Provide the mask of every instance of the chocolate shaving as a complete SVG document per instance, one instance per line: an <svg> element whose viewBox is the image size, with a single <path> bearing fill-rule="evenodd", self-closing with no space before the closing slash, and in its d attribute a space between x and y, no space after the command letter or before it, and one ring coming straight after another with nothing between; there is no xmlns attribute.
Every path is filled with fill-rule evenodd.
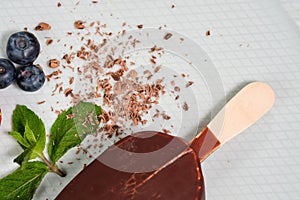
<svg viewBox="0 0 300 200"><path fill-rule="evenodd" d="M37 102L37 104L42 104L46 102L44 99L43 101Z"/></svg>
<svg viewBox="0 0 300 200"><path fill-rule="evenodd" d="M183 107L182 107L184 111L188 111L189 108L187 103L185 102L184 101Z"/></svg>
<svg viewBox="0 0 300 200"><path fill-rule="evenodd" d="M164 37L165 41L166 40L170 39L173 35L172 33L167 33Z"/></svg>
<svg viewBox="0 0 300 200"><path fill-rule="evenodd" d="M194 84L194 82L192 81L188 81L187 85L186 83L186 88Z"/></svg>
<svg viewBox="0 0 300 200"><path fill-rule="evenodd" d="M79 20L77 20L77 22L76 20L74 24L75 28L80 29L84 29L85 27L84 23L85 25L85 21Z"/></svg>
<svg viewBox="0 0 300 200"><path fill-rule="evenodd" d="M56 68L60 66L60 61L56 59L50 59L48 63L48 66L51 68Z"/></svg>
<svg viewBox="0 0 300 200"><path fill-rule="evenodd" d="M206 36L210 36L211 32L210 34L210 30L207 30L206 32Z"/></svg>
<svg viewBox="0 0 300 200"><path fill-rule="evenodd" d="M53 40L52 39L48 39L47 41L46 39L46 44L47 46L51 44L52 44Z"/></svg>
<svg viewBox="0 0 300 200"><path fill-rule="evenodd" d="M51 27L48 23L42 22L38 24L34 29L34 30L39 31L50 30L51 28Z"/></svg>

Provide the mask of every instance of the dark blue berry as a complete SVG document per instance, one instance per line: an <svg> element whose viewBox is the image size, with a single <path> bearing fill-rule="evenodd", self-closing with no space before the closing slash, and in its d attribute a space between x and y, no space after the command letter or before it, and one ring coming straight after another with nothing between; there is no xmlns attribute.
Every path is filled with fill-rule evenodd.
<svg viewBox="0 0 300 200"><path fill-rule="evenodd" d="M45 75L43 71L38 67L35 65L29 65L27 66L22 66L17 68L16 76L16 80L18 85L22 90L27 91L36 91L42 87L45 81Z"/></svg>
<svg viewBox="0 0 300 200"><path fill-rule="evenodd" d="M37 39L32 33L24 31L22 31L13 34L9 37L6 50L7 55L10 60L18 64L22 65L26 65L31 64L35 61L39 54L40 50L40 45Z"/></svg>
<svg viewBox="0 0 300 200"><path fill-rule="evenodd" d="M6 59L0 58L0 89L6 88L7 87L14 81L16 73L16 71L15 67L12 62Z"/></svg>

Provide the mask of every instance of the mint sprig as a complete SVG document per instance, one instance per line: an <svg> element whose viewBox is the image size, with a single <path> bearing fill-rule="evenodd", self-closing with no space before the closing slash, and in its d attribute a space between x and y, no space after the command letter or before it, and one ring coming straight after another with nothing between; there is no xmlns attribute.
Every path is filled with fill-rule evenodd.
<svg viewBox="0 0 300 200"><path fill-rule="evenodd" d="M1 179L0 180L0 194L1 200L23 199L25 200L32 199L33 196L35 192L43 178L49 171L49 169L45 163L37 161L33 161L35 162L28 162L24 163L22 167L20 167L12 173Z"/></svg>
<svg viewBox="0 0 300 200"><path fill-rule="evenodd" d="M51 129L50 141L48 147L48 153L52 162L57 162L58 159L65 154L67 150L79 144L86 136L86 135L91 134L96 132L99 126L99 116L102 112L101 107L90 103L84 102L79 102L76 106L65 111L60 114L54 123Z"/></svg>
<svg viewBox="0 0 300 200"><path fill-rule="evenodd" d="M13 113L12 119L13 127L13 131L8 133L13 136L24 150L24 152L14 161L21 165L23 162L27 162L28 160L43 156L43 151L45 147L46 139L46 133L44 124L40 118L32 111L23 105L17 105Z"/></svg>
<svg viewBox="0 0 300 200"><path fill-rule="evenodd" d="M1 179L0 180L0 199L17 199L28 200L32 198L41 181L47 172L52 172L62 176L67 175L61 171L57 165L57 161L69 150L79 144L87 136L85 135L96 133L100 124L100 120L99 116L102 112L101 107L95 104L87 102L79 102L78 104L61 113L57 118L51 128L50 136L50 140L48 144L48 155L44 155L44 151L46 143L46 133L44 124L40 118L30 109L23 105L17 105L12 115L13 130L9 134L17 141L24 151L13 160L21 166L12 173ZM32 159L37 159L41 161L32 161Z"/></svg>

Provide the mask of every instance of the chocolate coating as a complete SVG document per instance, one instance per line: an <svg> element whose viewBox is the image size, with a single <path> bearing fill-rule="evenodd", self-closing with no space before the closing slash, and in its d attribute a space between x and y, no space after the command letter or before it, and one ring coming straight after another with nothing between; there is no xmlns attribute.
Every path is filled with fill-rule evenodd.
<svg viewBox="0 0 300 200"><path fill-rule="evenodd" d="M59 195L56 200L66 200L70 199L75 200L81 200L85 199L92 200L104 200L108 199L121 200L127 199L136 200L153 200L157 199L188 200L204 200L205 196L204 183L199 160L197 155L193 149L189 147L187 143L180 138L157 132L138 132L121 140L107 150L75 177ZM152 152L157 152L156 156L150 157L143 161L135 158L133 153L138 153L145 156ZM107 165L108 158L117 163L118 169ZM152 171L148 171L150 165L154 166ZM139 172L130 172L131 168Z"/></svg>

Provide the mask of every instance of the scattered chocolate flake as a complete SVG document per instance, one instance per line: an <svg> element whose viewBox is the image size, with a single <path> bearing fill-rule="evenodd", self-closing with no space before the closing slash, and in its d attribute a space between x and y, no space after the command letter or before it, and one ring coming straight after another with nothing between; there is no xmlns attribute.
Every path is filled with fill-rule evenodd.
<svg viewBox="0 0 300 200"><path fill-rule="evenodd" d="M184 111L188 111L189 108L187 103L185 102L184 101L183 107L182 107Z"/></svg>
<svg viewBox="0 0 300 200"><path fill-rule="evenodd" d="M164 112L163 114L162 112L162 118L166 120L168 120L172 118Z"/></svg>
<svg viewBox="0 0 300 200"><path fill-rule="evenodd" d="M174 9L175 7L174 3L172 6L171 4L171 8Z"/></svg>
<svg viewBox="0 0 300 200"><path fill-rule="evenodd" d="M161 68L161 66L157 66L154 70L154 73L157 73Z"/></svg>
<svg viewBox="0 0 300 200"><path fill-rule="evenodd" d="M74 77L70 77L69 82L70 85L72 85L74 81Z"/></svg>
<svg viewBox="0 0 300 200"><path fill-rule="evenodd" d="M66 119L70 119L74 118L74 113L69 113L71 114L66 115ZM78 151L78 153L79 153L79 152Z"/></svg>
<svg viewBox="0 0 300 200"><path fill-rule="evenodd" d="M180 88L177 86L175 86L174 89L174 91L179 92L180 92Z"/></svg>
<svg viewBox="0 0 300 200"><path fill-rule="evenodd" d="M171 132L171 131L167 129L163 129L163 133L168 134L172 133Z"/></svg>
<svg viewBox="0 0 300 200"><path fill-rule="evenodd" d="M186 85L186 88L194 84L194 82L192 81L188 81Z"/></svg>
<svg viewBox="0 0 300 200"><path fill-rule="evenodd" d="M56 59L50 59L48 63L48 66L51 68L56 68L60 66L60 61Z"/></svg>
<svg viewBox="0 0 300 200"><path fill-rule="evenodd" d="M163 48L161 47L157 47L155 44L149 51L149 53L154 53L152 52L163 50Z"/></svg>
<svg viewBox="0 0 300 200"><path fill-rule="evenodd" d="M34 29L34 30L39 31L50 30L51 28L51 27L48 23L42 22L38 24Z"/></svg>
<svg viewBox="0 0 300 200"><path fill-rule="evenodd" d="M53 40L51 39L47 39L46 42L47 47L48 45L52 44Z"/></svg>
<svg viewBox="0 0 300 200"><path fill-rule="evenodd" d="M75 28L80 29L84 29L85 27L85 25L83 25L87 22L81 20L77 20L77 22L76 20L74 24Z"/></svg>
<svg viewBox="0 0 300 200"><path fill-rule="evenodd" d="M93 1L91 2L95 4L99 2L97 0L93 0Z"/></svg>
<svg viewBox="0 0 300 200"><path fill-rule="evenodd" d="M37 102L37 104L42 104L46 102L44 99L43 101Z"/></svg>
<svg viewBox="0 0 300 200"><path fill-rule="evenodd" d="M141 24L136 26L139 28L137 29L142 29L143 27L143 25Z"/></svg>
<svg viewBox="0 0 300 200"><path fill-rule="evenodd" d="M73 163L74 162L69 162L66 164L72 165Z"/></svg>
<svg viewBox="0 0 300 200"><path fill-rule="evenodd" d="M187 76L183 73L181 74L182 78L185 78Z"/></svg>
<svg viewBox="0 0 300 200"><path fill-rule="evenodd" d="M210 34L210 30L207 30L206 32L206 36L210 36L211 32Z"/></svg>
<svg viewBox="0 0 300 200"><path fill-rule="evenodd" d="M179 95L178 94L175 98L175 100L178 100L179 99Z"/></svg>
<svg viewBox="0 0 300 200"><path fill-rule="evenodd" d="M70 95L72 96L73 95L72 91L73 93L73 89L69 88L66 88L64 91L64 93L66 97Z"/></svg>
<svg viewBox="0 0 300 200"><path fill-rule="evenodd" d="M61 5L61 2L58 2L57 5L57 7L61 7L62 3Z"/></svg>
<svg viewBox="0 0 300 200"><path fill-rule="evenodd" d="M26 27L25 26L23 30L26 31L29 29Z"/></svg>
<svg viewBox="0 0 300 200"><path fill-rule="evenodd" d="M154 66L156 63L155 59L151 58L150 61Z"/></svg>
<svg viewBox="0 0 300 200"><path fill-rule="evenodd" d="M173 35L172 33L167 33L164 37L165 41L166 40L170 39Z"/></svg>

